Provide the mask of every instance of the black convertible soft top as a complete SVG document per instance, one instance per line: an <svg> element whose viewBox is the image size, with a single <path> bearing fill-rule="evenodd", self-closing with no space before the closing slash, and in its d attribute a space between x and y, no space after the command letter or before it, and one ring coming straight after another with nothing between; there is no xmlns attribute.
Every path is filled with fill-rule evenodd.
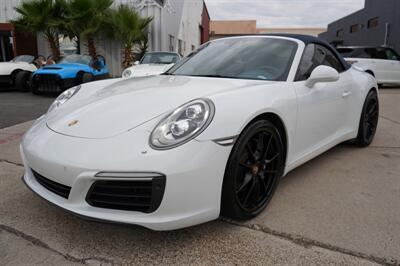
<svg viewBox="0 0 400 266"><path fill-rule="evenodd" d="M345 68L346 70L352 67L351 66L351 65L345 61L341 54L327 42L316 37L308 35L296 34L289 34L280 33L276 34L263 34L266 36L272 36L285 37L290 38L297 39L305 43L306 45L311 43L318 44L319 44L326 47L327 48L338 57L342 64Z"/></svg>

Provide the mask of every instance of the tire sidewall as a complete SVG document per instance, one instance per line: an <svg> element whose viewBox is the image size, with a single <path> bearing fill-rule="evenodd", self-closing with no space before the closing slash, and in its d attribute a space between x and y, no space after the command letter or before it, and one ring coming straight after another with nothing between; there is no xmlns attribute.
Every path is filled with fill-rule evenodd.
<svg viewBox="0 0 400 266"><path fill-rule="evenodd" d="M234 146L230 154L225 171L222 189L221 204L221 214L236 219L248 219L257 215L263 211L272 199L284 170L284 162L283 153L282 151L280 157L281 163L281 168L273 181L273 185L271 194L262 207L250 213L243 210L237 200L237 196L235 192L235 174L237 170L238 164L239 151L243 148L258 129L264 128L268 128L277 135L279 142L280 149L283 151L283 144L281 135L278 130L273 124L266 120L258 120L246 127L235 142Z"/></svg>
<svg viewBox="0 0 400 266"><path fill-rule="evenodd" d="M370 90L367 95L364 102L361 115L360 118L358 132L356 142L357 145L361 147L365 147L371 144L374 138L376 133L377 128L376 126L375 131L370 141L365 139L365 131L366 129L364 124L364 120L366 115L368 103L371 99L375 98L377 100L378 110L378 117L379 115L379 100L377 94L375 90Z"/></svg>

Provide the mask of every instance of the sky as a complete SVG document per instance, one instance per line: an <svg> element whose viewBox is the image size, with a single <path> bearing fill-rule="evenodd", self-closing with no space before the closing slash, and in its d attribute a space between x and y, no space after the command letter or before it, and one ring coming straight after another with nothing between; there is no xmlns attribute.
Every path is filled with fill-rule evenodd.
<svg viewBox="0 0 400 266"><path fill-rule="evenodd" d="M205 0L212 20L257 20L257 27L262 28L297 27L326 27L329 23L356 11L364 7L364 0Z"/></svg>

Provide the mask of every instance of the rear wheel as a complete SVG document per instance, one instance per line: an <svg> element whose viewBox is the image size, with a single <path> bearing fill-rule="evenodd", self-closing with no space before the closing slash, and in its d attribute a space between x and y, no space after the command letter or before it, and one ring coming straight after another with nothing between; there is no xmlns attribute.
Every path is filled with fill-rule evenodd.
<svg viewBox="0 0 400 266"><path fill-rule="evenodd" d="M24 92L29 91L29 81L31 73L27 71L19 71L15 76L14 83L18 91L22 91Z"/></svg>
<svg viewBox="0 0 400 266"><path fill-rule="evenodd" d="M284 169L284 150L281 136L276 126L265 120L261 120L255 122L246 128L240 136L232 150L225 173L222 194L222 198L221 211L222 215L235 219L248 219L253 217L263 211L270 201L281 177Z"/></svg>
<svg viewBox="0 0 400 266"><path fill-rule="evenodd" d="M373 89L368 94L364 103L360 120L359 124L359 128L357 137L355 141L356 145L361 147L365 147L371 144L374 138L376 132L379 116L379 102L377 94Z"/></svg>

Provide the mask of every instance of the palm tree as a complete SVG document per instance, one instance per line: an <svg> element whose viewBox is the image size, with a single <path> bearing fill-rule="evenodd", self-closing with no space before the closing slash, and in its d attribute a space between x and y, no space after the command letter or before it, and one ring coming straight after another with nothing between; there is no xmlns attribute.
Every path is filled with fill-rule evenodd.
<svg viewBox="0 0 400 266"><path fill-rule="evenodd" d="M66 0L32 0L30 1L25 1L19 6L15 8L16 12L20 14L20 18L10 21L17 27L24 31L34 33L43 33L48 42L54 58L56 60L60 59L59 38L60 29L59 26L59 21L63 19L66 11Z"/></svg>
<svg viewBox="0 0 400 266"><path fill-rule="evenodd" d="M147 43L148 27L152 20L151 16L143 18L132 8L126 5L120 5L117 10L112 11L109 21L108 21L113 37L121 41L123 46L124 52L123 68L128 67L132 65L134 61L134 57L132 51L133 47L137 44L142 45L143 43Z"/></svg>
<svg viewBox="0 0 400 266"><path fill-rule="evenodd" d="M87 42L88 52L93 58L97 57L97 53L94 39L104 27L106 19L109 14L110 10L113 0L70 0L67 7L68 11L65 22L63 27L67 29L68 35L73 35L79 38L84 37Z"/></svg>

